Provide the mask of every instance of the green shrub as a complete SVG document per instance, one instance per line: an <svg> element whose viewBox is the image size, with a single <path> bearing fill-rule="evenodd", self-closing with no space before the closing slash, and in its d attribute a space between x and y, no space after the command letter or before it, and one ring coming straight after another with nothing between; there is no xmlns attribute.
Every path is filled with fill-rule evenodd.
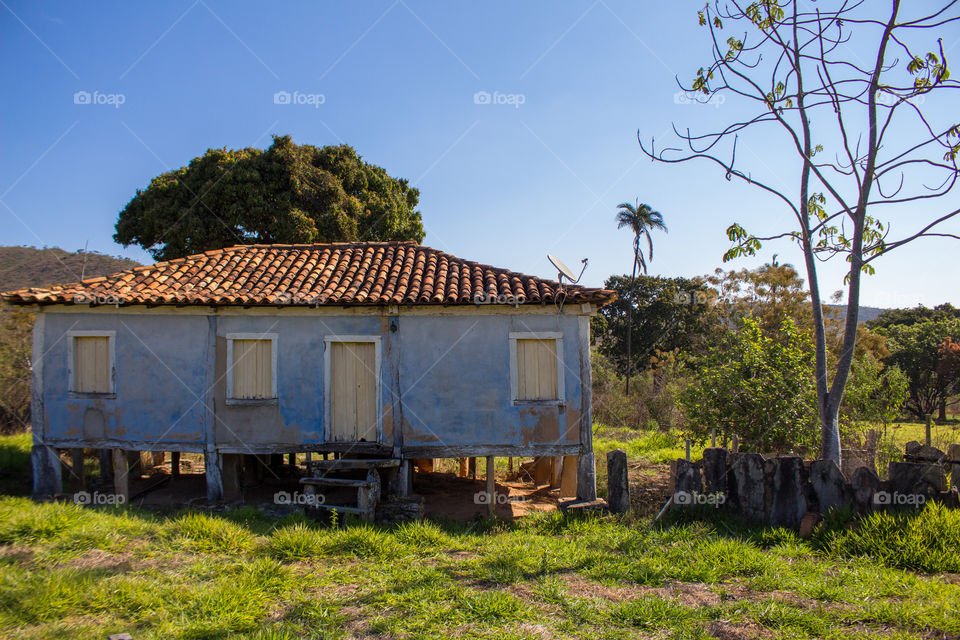
<svg viewBox="0 0 960 640"><path fill-rule="evenodd" d="M933 573L940 572L960 573L960 511L948 509L937 503L930 503L917 512L873 513L860 520L856 527L833 532L825 538L824 545L830 553L842 556L868 556L889 567Z"/></svg>

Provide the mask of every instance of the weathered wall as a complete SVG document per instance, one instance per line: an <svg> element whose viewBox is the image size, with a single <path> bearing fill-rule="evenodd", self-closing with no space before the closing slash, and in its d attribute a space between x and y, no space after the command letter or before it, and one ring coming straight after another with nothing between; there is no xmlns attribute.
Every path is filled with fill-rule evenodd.
<svg viewBox="0 0 960 640"><path fill-rule="evenodd" d="M202 316L167 317L106 315L101 313L81 314L45 313L43 370L44 438L90 443L131 441L156 442L162 445L203 443L204 438L204 383L206 376L207 319ZM68 391L68 331L114 331L117 368L114 397L80 397Z"/></svg>
<svg viewBox="0 0 960 640"><path fill-rule="evenodd" d="M579 440L579 413L581 405L577 316L495 316L407 317L400 320L399 340L402 351L400 378L403 401L404 447L455 445L492 445L577 444ZM514 404L511 397L509 332L540 332L559 331L564 334L565 406L562 410L555 405Z"/></svg>
<svg viewBox="0 0 960 640"><path fill-rule="evenodd" d="M384 445L419 451L448 446L474 446L479 456L487 448L518 446L566 447L573 454L579 445L582 401L579 316L557 314L550 308L541 315L506 310L504 315L454 313L391 315L275 313L217 314L162 312L112 313L105 309L88 312L45 310L43 384L45 438L62 446L82 443L88 446L152 443L155 448L201 448L210 433L219 449L247 452L288 449L319 449L324 442L324 337L331 335L381 335L381 389ZM514 404L511 397L509 332L537 332L560 331L564 335L565 404ZM226 404L226 336L230 333L277 333L277 386L279 401L255 406ZM82 398L68 392L68 330L116 331L116 397Z"/></svg>

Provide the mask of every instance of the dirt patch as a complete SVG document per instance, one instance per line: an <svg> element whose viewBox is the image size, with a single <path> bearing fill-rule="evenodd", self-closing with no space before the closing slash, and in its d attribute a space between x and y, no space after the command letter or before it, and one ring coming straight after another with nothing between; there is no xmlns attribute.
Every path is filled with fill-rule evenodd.
<svg viewBox="0 0 960 640"><path fill-rule="evenodd" d="M655 464L641 459L629 464L629 474L631 494L631 501L633 512L641 517L656 515L667 501L672 493L669 465L663 464Z"/></svg>
<svg viewBox="0 0 960 640"><path fill-rule="evenodd" d="M425 511L428 516L464 521L487 516L487 507L485 501L486 483L484 479L463 478L451 473L417 473L414 480L413 492L425 497ZM536 512L553 510L557 508L558 491L543 487L538 488L530 483L512 480L497 480L495 488L496 500L495 513L498 518L510 519Z"/></svg>
<svg viewBox="0 0 960 640"><path fill-rule="evenodd" d="M719 640L747 640L761 638L769 638L774 636L773 631L767 629L756 623L750 622L744 622L738 623L735 627L732 623L724 622L712 622L707 625L707 630L710 635Z"/></svg>
<svg viewBox="0 0 960 640"><path fill-rule="evenodd" d="M124 572L129 570L133 563L133 558L132 554L114 554L98 549L93 549L82 556L70 560L63 564L71 568L86 571L103 571Z"/></svg>
<svg viewBox="0 0 960 640"><path fill-rule="evenodd" d="M34 549L30 547L7 545L2 545L0 548L0 558L6 559L24 565L29 564L32 560L35 553Z"/></svg>

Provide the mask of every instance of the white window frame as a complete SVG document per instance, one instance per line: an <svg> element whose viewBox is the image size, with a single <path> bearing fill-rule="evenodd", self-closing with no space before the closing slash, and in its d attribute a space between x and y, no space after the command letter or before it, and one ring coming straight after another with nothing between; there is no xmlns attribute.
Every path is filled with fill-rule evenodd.
<svg viewBox="0 0 960 640"><path fill-rule="evenodd" d="M334 343L355 342L362 342L375 343L375 369L376 401L377 443L383 442L382 379L382 336L378 335L365 334L363 335L328 335L324 337L324 442L333 442L331 428L331 370L332 362L330 345Z"/></svg>
<svg viewBox="0 0 960 640"><path fill-rule="evenodd" d="M229 405L253 405L278 404L278 352L277 348L278 338L278 333L227 333L225 337L227 341L226 382L225 402ZM234 360L234 340L271 340L271 398L237 398L233 396L234 384L233 376Z"/></svg>
<svg viewBox="0 0 960 640"><path fill-rule="evenodd" d="M100 398L116 396L116 355L115 351L116 331L86 330L73 330L67 332L68 344L68 392L71 397L95 397ZM75 337L108 337L108 357L110 366L109 383L109 392L86 392L76 391L75 370Z"/></svg>
<svg viewBox="0 0 960 640"><path fill-rule="evenodd" d="M535 404L542 405L553 405L562 406L565 402L565 366L563 344L563 332L555 331L545 332L509 332L511 401L513 405ZM537 400L519 399L519 387L517 345L517 339L556 340L557 358L557 398L548 400Z"/></svg>

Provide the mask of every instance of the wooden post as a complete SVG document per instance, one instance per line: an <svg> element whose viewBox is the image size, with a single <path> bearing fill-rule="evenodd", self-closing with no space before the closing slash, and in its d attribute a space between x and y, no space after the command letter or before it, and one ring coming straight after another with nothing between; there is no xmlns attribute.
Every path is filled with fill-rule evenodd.
<svg viewBox="0 0 960 640"><path fill-rule="evenodd" d="M586 453L582 453L578 458L577 489L577 499L581 501L592 501L596 500L596 481L595 458L593 451Z"/></svg>
<svg viewBox="0 0 960 640"><path fill-rule="evenodd" d="M932 414L928 414L926 418L925 437L927 446L932 446Z"/></svg>
<svg viewBox="0 0 960 640"><path fill-rule="evenodd" d="M960 490L960 444L951 444L948 450L948 457L951 461L951 486L956 489Z"/></svg>
<svg viewBox="0 0 960 640"><path fill-rule="evenodd" d="M711 431L711 448L715 448L716 446L716 428L712 428Z"/></svg>
<svg viewBox="0 0 960 640"><path fill-rule="evenodd" d="M114 448L112 454L114 482L114 492L117 496L121 496L125 504L129 496L129 479L130 465L128 453L124 450Z"/></svg>
<svg viewBox="0 0 960 640"><path fill-rule="evenodd" d="M469 476L471 480L475 480L477 476L477 457L469 457L468 462Z"/></svg>
<svg viewBox="0 0 960 640"><path fill-rule="evenodd" d="M512 474L514 470L513 457L511 456L512 457L508 457L508 473Z"/></svg>
<svg viewBox="0 0 960 640"><path fill-rule="evenodd" d="M244 454L221 454L222 492L223 500L237 500L242 499L242 483L244 475Z"/></svg>
<svg viewBox="0 0 960 640"><path fill-rule="evenodd" d="M458 477L464 478L468 476L467 458L458 458L458 466L459 464L458 473Z"/></svg>
<svg viewBox="0 0 960 640"><path fill-rule="evenodd" d="M577 456L569 456L563 456L561 476L560 494L559 498L571 498L576 497L577 487Z"/></svg>
<svg viewBox="0 0 960 640"><path fill-rule="evenodd" d="M691 461L691 443L690 439L685 439L685 457L687 461Z"/></svg>
<svg viewBox="0 0 960 640"><path fill-rule="evenodd" d="M590 344L590 322L591 318L590 313L578 316L578 342L580 390L581 404L579 418L579 431L580 449L578 462L577 483L577 499L583 501L596 501L596 472L595 455L593 450L592 377L590 363L591 359ZM590 312L594 310L591 305Z"/></svg>
<svg viewBox="0 0 960 640"><path fill-rule="evenodd" d="M306 473L307 476L312 476L312 471L311 467L312 465L312 452L307 451L305 455L305 459Z"/></svg>
<svg viewBox="0 0 960 640"><path fill-rule="evenodd" d="M113 480L112 449L98 449L98 459L100 474L100 482L106 485L112 485Z"/></svg>
<svg viewBox="0 0 960 640"><path fill-rule="evenodd" d="M74 492L84 491L86 487L84 468L84 450L80 448L71 449L71 487Z"/></svg>
<svg viewBox="0 0 960 640"><path fill-rule="evenodd" d="M731 448L732 453L738 453L739 442L738 441L738 436L734 434L732 437L732 441Z"/></svg>
<svg viewBox="0 0 960 640"><path fill-rule="evenodd" d="M551 489L561 487L561 480L563 457L561 456L552 456L551 471L551 478L550 485Z"/></svg>
<svg viewBox="0 0 960 640"><path fill-rule="evenodd" d="M296 458L297 454L295 453L289 453L288 456L288 465L291 467L296 467L297 465Z"/></svg>
<svg viewBox="0 0 960 640"><path fill-rule="evenodd" d="M495 489L495 460L494 456L486 456L486 478L487 506L487 516L493 518L495 515L495 504L496 500Z"/></svg>
<svg viewBox="0 0 960 640"><path fill-rule="evenodd" d="M180 461L181 453L178 451L172 451L171 454L171 476L174 478L178 478L180 475Z"/></svg>

